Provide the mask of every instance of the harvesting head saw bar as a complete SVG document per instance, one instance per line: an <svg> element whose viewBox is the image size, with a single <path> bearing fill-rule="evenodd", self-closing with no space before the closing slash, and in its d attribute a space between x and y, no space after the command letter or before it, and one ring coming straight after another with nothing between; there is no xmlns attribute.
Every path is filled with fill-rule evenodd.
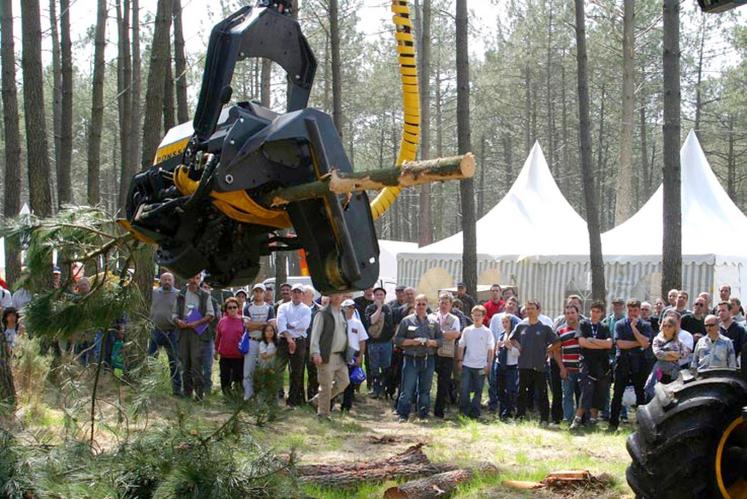
<svg viewBox="0 0 747 499"><path fill-rule="evenodd" d="M333 170L348 172L353 171L330 116L307 106L316 68L316 60L297 22L289 14L289 1L263 0L254 7L244 7L215 26L210 37L199 100L192 125L182 124L170 130L159 147L153 167L136 175L131 182L124 225L139 238L158 245L156 262L187 278L205 269L208 281L220 287L249 284L259 271L259 258L274 251L304 249L315 288L325 293L368 288L379 276L379 250L367 195L361 191L345 197L332 193L287 205L282 210L261 204L264 195L276 189L316 181ZM262 57L274 61L286 71L288 80L287 112L279 114L254 102L242 102L228 106L232 92L230 86L236 62L249 57ZM293 227L295 238L277 231Z"/></svg>

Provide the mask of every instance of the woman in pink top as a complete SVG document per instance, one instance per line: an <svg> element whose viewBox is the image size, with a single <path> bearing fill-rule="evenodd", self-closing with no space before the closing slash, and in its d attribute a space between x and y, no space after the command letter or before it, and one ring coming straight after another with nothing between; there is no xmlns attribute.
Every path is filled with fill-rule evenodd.
<svg viewBox="0 0 747 499"><path fill-rule="evenodd" d="M216 328L215 349L215 356L219 361L221 389L224 395L228 395L230 390L242 391L243 369L244 356L239 350L238 346L244 331L244 323L241 313L239 301L235 297L230 297L225 300L224 306L226 313L220 320Z"/></svg>

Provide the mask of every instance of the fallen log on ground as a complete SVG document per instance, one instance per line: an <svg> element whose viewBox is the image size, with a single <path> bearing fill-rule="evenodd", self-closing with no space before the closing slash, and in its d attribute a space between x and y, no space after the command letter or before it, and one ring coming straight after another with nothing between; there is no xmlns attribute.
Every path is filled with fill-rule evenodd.
<svg viewBox="0 0 747 499"><path fill-rule="evenodd" d="M432 464L422 450L423 443L421 443L410 447L403 452L392 457L371 461L363 461L347 464L319 465L305 465L297 467L298 478L301 483L308 483L323 487L334 487L345 488L357 486L362 482L381 482L392 479L409 478L432 475L454 470L454 466Z"/></svg>
<svg viewBox="0 0 747 499"><path fill-rule="evenodd" d="M501 482L504 486L516 489L525 490L548 488L555 491L585 489L586 490L602 490L612 485L612 478L605 473L595 476L587 470L572 470L570 471L555 471L550 473L540 482L508 480Z"/></svg>
<svg viewBox="0 0 747 499"><path fill-rule="evenodd" d="M489 464L484 464L475 469L460 469L441 473L404 483L387 489L384 494L384 499L426 499L447 497L456 490L459 485L472 479L476 473L491 474L497 473L498 469L494 466Z"/></svg>

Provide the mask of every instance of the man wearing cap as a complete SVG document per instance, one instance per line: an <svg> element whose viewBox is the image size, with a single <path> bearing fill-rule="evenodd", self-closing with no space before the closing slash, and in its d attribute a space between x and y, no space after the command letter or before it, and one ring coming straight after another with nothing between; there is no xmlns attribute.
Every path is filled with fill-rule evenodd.
<svg viewBox="0 0 747 499"><path fill-rule="evenodd" d="M243 315L243 311L247 302L248 297L247 292L245 288L239 288L233 295L239 303L239 315Z"/></svg>
<svg viewBox="0 0 747 499"><path fill-rule="evenodd" d="M403 285L397 285L395 288L395 298L387 303L387 305L393 312L397 308L401 307L405 302L405 291L406 287Z"/></svg>
<svg viewBox="0 0 747 499"><path fill-rule="evenodd" d="M277 317L280 305L287 303L291 301L292 290L292 286L288 283L282 283L279 287L280 299L274 305L274 310Z"/></svg>
<svg viewBox="0 0 747 499"><path fill-rule="evenodd" d="M263 328L275 317L273 306L264 300L265 292L265 286L261 283L257 283L252 288L252 301L245 304L243 310L245 328L250 336L250 344L248 353L244 355L243 375L244 398L249 400L254 394L253 377L259 357L259 351Z"/></svg>
<svg viewBox="0 0 747 499"><path fill-rule="evenodd" d="M307 401L311 399L318 393L318 382L316 365L313 362L310 355L310 349L307 348L304 360L307 375L306 384ZM311 323L313 323L315 316L321 308L319 304L314 301L315 289L310 285L305 285L304 290L303 303L309 307L311 311ZM311 324L307 330L307 338L310 338L311 332Z"/></svg>
<svg viewBox="0 0 747 499"><path fill-rule="evenodd" d="M174 288L174 275L168 272L162 272L159 279L159 287L153 289L150 313L150 320L155 327L151 332L148 352L150 356L156 356L160 347L164 348L167 354L172 385L172 393L177 396L181 395L181 377L179 371L179 363L177 352L178 347L176 329L172 316L172 312L175 306L178 290Z"/></svg>
<svg viewBox="0 0 747 499"><path fill-rule="evenodd" d="M392 340L395 331L394 327L392 310L384 301L386 297L386 290L382 287L376 287L373 291L374 303L368 306L364 314L369 324L368 333L368 354L370 377L373 390L373 398L379 398L386 395L386 386L391 368L393 347Z"/></svg>
<svg viewBox="0 0 747 499"><path fill-rule="evenodd" d="M350 354L348 361L348 370L350 375L355 367L361 367L366 351L366 342L369 338L363 322L356 317L357 306L354 300L350 299L345 299L341 305L347 324L348 346ZM351 382L345 389L341 406L341 411L350 411L354 399L355 385Z"/></svg>
<svg viewBox="0 0 747 499"><path fill-rule="evenodd" d="M457 285L457 298L461 300L464 305L464 312L468 315L476 304L475 299L467 293L466 283L460 281Z"/></svg>
<svg viewBox="0 0 747 499"><path fill-rule="evenodd" d="M456 343L461 333L460 320L451 312L452 306L452 295L448 292L442 292L439 296L439 308L436 313L428 316L439 324L443 337L442 345L437 351L435 363L435 370L437 374L437 393L434 408L434 415L438 418L444 418L447 401L456 399L455 388L452 378L455 363Z"/></svg>
<svg viewBox="0 0 747 499"><path fill-rule="evenodd" d="M311 331L310 345L311 357L316 366L319 385L319 393L309 401L317 407L317 416L321 419L329 419L332 399L345 391L350 382L347 364L349 345L346 320L341 307L343 297L339 294L334 294L329 297L329 304L321 308L315 316Z"/></svg>
<svg viewBox="0 0 747 499"><path fill-rule="evenodd" d="M415 313L407 316L400 323L395 339L395 344L403 350L402 380L399 398L396 409L401 422L406 422L410 412L412 403L416 398L418 414L421 419L427 418L430 407L430 393L435 365L436 350L443 345L443 336L438 322L428 316L428 306L427 297L421 294L415 297Z"/></svg>
<svg viewBox="0 0 747 499"><path fill-rule="evenodd" d="M302 302L305 287L301 284L294 284L291 289L291 300L279 306L277 316L277 328L279 335L279 340L277 357L278 365L278 372L282 373L290 364L289 392L287 404L292 407L301 405L305 402L304 383L304 360L307 343L307 330L311 322L311 309Z"/></svg>

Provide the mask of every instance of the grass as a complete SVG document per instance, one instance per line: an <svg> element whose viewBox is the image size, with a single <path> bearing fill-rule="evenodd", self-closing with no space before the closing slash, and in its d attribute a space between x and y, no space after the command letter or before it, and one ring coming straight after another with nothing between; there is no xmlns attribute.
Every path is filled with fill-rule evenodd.
<svg viewBox="0 0 747 499"><path fill-rule="evenodd" d="M624 445L629 430L610 435L600 429L571 434L565 424L558 428L542 428L535 422L503 422L489 414L477 421L452 415L445 420L432 419L428 422L398 423L389 402L369 399L361 389L350 415L333 412L332 422L319 422L309 406L291 410L281 407L277 419L263 426L252 426L252 436L260 444L284 455L294 452L300 464L322 464L386 458L417 443L425 443L424 451L433 462L468 467L489 463L497 466L499 474L479 476L460 486L454 497L561 497L545 491L520 491L501 485L506 480L540 481L552 470L585 469L596 475L608 473L614 482L604 493L593 492L595 497L633 497L624 476L629 459ZM201 404L174 398L170 395L167 364L164 355L158 360L161 368L156 389L149 394L147 417L118 422L116 405L103 402L97 410L98 421L96 439L103 448L143 429L172 424L179 417L186 418L190 425L203 428L218 427L232 411L220 393L216 378L212 394ZM53 388L48 385L42 397L21 397L22 405L18 413L22 418L24 431L62 432L64 416ZM382 484L362 484L354 491L336 491L305 485L302 491L311 497L338 498L357 497L361 498L380 497L394 482ZM105 375L100 388L101 397L115 404L118 399L120 389L110 375ZM127 388L122 398L125 412L130 417L129 407L137 397ZM394 440L388 443L378 443L383 436Z"/></svg>

